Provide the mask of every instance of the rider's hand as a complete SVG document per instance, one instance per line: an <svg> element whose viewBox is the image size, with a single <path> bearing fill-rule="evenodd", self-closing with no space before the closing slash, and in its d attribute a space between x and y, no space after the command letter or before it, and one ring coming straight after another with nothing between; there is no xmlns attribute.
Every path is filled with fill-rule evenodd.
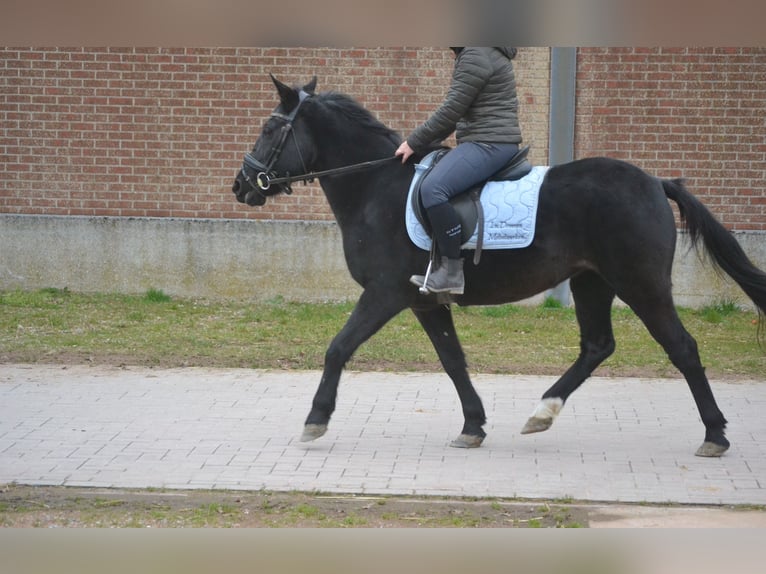
<svg viewBox="0 0 766 574"><path fill-rule="evenodd" d="M406 140L399 146L395 153L396 157L402 156L402 163L404 164L414 152L409 145Z"/></svg>

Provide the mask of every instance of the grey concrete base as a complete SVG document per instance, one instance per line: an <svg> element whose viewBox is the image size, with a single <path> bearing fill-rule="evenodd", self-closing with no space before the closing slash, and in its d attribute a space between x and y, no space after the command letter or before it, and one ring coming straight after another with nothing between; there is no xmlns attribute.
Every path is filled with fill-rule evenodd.
<svg viewBox="0 0 766 574"><path fill-rule="evenodd" d="M24 216L0 215L0 289L68 288L78 292L141 293L150 288L161 289L170 295L217 298L249 298L267 300L277 297L305 301L344 300L356 298L361 290L351 278L344 261L339 231L334 223L278 222L274 221Z"/></svg>
<svg viewBox="0 0 766 574"><path fill-rule="evenodd" d="M249 298L267 300L277 297L301 301L356 300L361 290L351 278L345 264L339 230L334 222L303 222L228 220L61 217L0 214L0 289L68 288L74 291L139 293L151 288L161 289L170 295L216 298ZM746 306L752 304L730 279L716 275L709 264L703 264L689 246L685 235L681 233L673 272L674 292L677 304L694 308L726 299ZM736 233L738 240L756 265L766 270L766 233ZM540 296L528 301L539 303Z"/></svg>

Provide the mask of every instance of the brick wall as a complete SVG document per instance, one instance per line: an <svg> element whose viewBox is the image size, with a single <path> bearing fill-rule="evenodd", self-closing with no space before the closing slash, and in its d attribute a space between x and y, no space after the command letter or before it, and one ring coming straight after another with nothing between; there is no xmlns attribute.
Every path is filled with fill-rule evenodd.
<svg viewBox="0 0 766 574"><path fill-rule="evenodd" d="M271 72L290 85L302 83L317 75L320 91L332 89L349 93L374 112L384 123L406 135L443 100L454 63L448 49L416 48L344 49L306 48L126 48L22 49L0 48L0 213L144 217L182 217L327 220L333 218L318 186L298 187L291 197L282 196L257 210L236 203L229 189L244 153L252 147L263 121L276 104L276 94L267 74ZM522 49L516 61L522 124L534 161L544 164L547 158L548 49Z"/></svg>
<svg viewBox="0 0 766 574"><path fill-rule="evenodd" d="M606 155L631 161L662 177L686 177L691 190L701 198L730 229L741 231L766 231L766 82L766 48L588 48L578 50L576 157Z"/></svg>
<svg viewBox="0 0 766 574"><path fill-rule="evenodd" d="M228 189L244 153L252 146L263 120L275 105L275 94L267 75L270 71L288 83L300 83L317 74L320 90L336 89L353 95L388 125L406 135L441 102L451 74L452 60L449 50L425 48L339 49L315 48L187 48L22 49L0 48L0 213L328 220L332 217L318 186L300 187L292 197L283 196L256 210L235 203ZM766 49L583 48L578 51L576 156L605 155L627 159L662 177L682 176L731 229L766 231L766 194L764 178L766 163ZM516 59L522 126L534 163L547 163L549 49L523 48Z"/></svg>

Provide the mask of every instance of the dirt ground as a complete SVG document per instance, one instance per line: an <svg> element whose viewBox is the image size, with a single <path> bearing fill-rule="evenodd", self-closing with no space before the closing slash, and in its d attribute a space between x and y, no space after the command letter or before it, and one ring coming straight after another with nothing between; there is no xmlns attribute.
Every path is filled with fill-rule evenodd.
<svg viewBox="0 0 766 574"><path fill-rule="evenodd" d="M494 499L338 495L291 492L259 492L197 490L177 491L3 485L0 489L0 528L302 528L306 527L345 528L557 528L766 528L766 508L758 506L735 507L725 506L662 505L606 503L588 503L564 500L546 501L529 501Z"/></svg>
<svg viewBox="0 0 766 574"><path fill-rule="evenodd" d="M375 528L386 527L496 527L521 528L588 527L588 510L563 502L519 502L515 501L307 494L292 492L170 491L5 485L0 492L0 526L20 528L31 527L51 528L62 527L131 527L142 528L181 527L349 527Z"/></svg>

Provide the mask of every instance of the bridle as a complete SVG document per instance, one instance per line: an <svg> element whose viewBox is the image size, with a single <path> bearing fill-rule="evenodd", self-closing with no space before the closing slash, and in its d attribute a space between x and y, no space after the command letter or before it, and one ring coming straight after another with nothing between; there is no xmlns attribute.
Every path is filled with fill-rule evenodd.
<svg viewBox="0 0 766 574"><path fill-rule="evenodd" d="M294 140L293 123L302 104L313 95L300 89L298 105L288 114L273 112L270 117L284 120L278 142L271 150L265 164L258 160L250 153L245 154L240 172L244 180L258 193L265 198L265 192L274 184L284 184L281 190L288 195L292 193L291 183L298 181L309 182L319 177L331 175L336 175L369 168L399 158L395 156L363 162L347 166L316 172L308 172L296 139L295 141L296 147L304 173L300 175L290 175L288 171L285 176L279 176L273 171L273 167L278 160L283 150L288 137L292 133ZM253 171L254 175L248 174L248 168Z"/></svg>
<svg viewBox="0 0 766 574"><path fill-rule="evenodd" d="M250 152L245 154L241 171L242 177L259 193L268 190L273 183L287 183L283 190L288 194L292 194L291 182L276 181L276 174L271 170L280 157L288 137L292 133L294 140L293 123L303 102L312 95L301 89L298 103L289 114L284 114L274 111L270 117L284 120L277 145L273 146L270 152L265 164L254 158ZM306 166L296 141L296 147L305 173ZM248 173L248 167L255 171L254 181Z"/></svg>

